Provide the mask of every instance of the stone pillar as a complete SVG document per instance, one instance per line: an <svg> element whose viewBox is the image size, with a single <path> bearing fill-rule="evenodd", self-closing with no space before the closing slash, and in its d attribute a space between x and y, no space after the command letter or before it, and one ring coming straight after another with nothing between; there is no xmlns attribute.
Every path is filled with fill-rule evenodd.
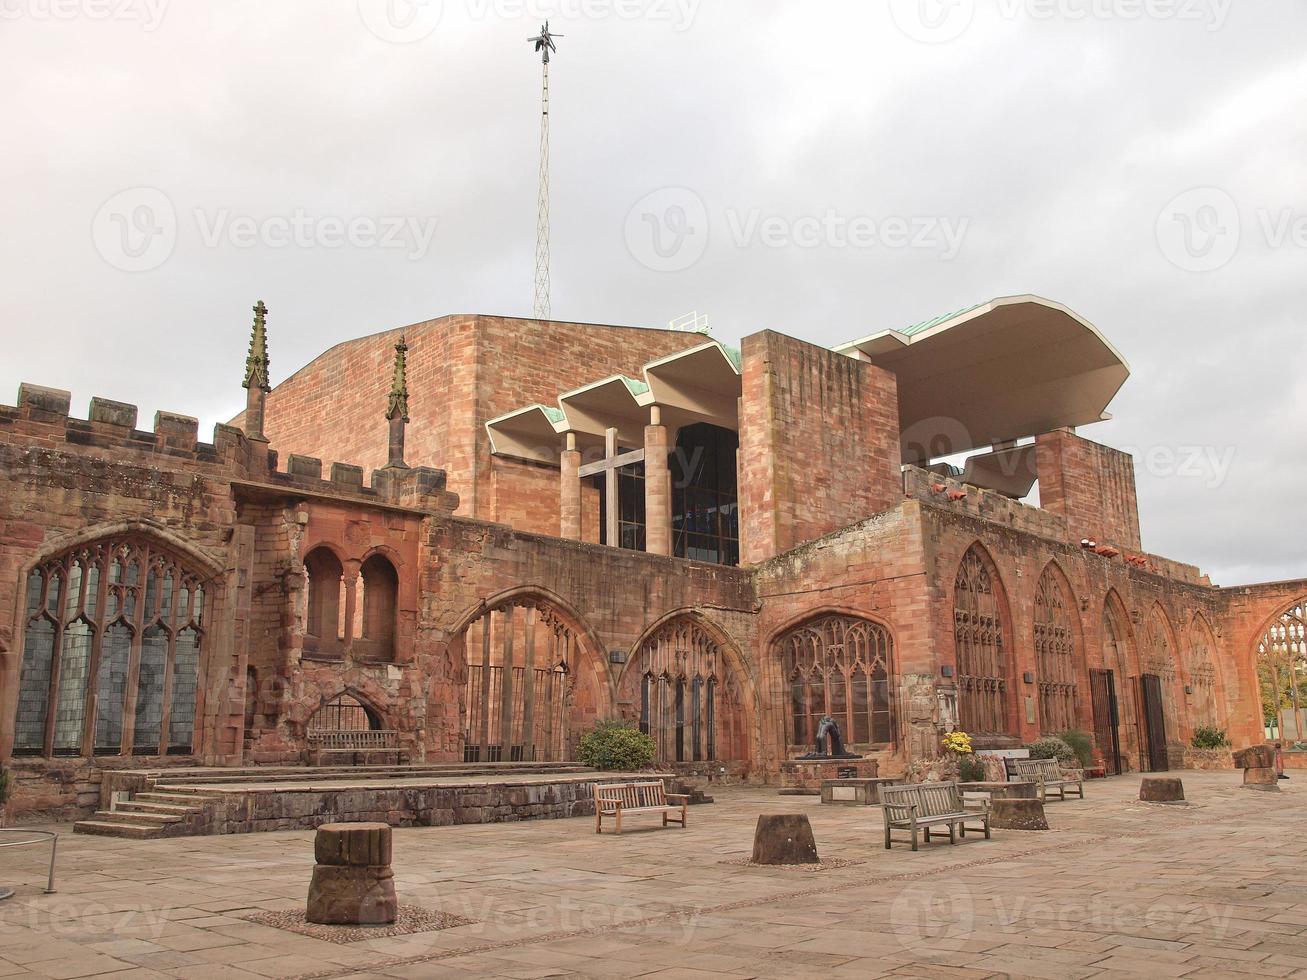
<svg viewBox="0 0 1307 980"><path fill-rule="evenodd" d="M661 424L660 407L655 405L650 408L650 424L644 429L645 471L646 551L653 554L671 555L671 495L667 429Z"/></svg>
<svg viewBox="0 0 1307 980"><path fill-rule="evenodd" d="M405 452L406 419L402 416L397 415L389 420L388 457L387 466L391 468L408 468L404 458Z"/></svg>
<svg viewBox="0 0 1307 980"><path fill-rule="evenodd" d="M244 423L244 429L247 438L252 441L268 442L264 432L266 408L266 392L259 384L251 384L247 390L247 402Z"/></svg>
<svg viewBox="0 0 1307 980"><path fill-rule="evenodd" d="M317 830L315 840L315 866L308 894L306 918L309 923L336 925L381 925L395 923L399 907L393 881L391 828L383 823L339 823L322 825Z"/></svg>
<svg viewBox="0 0 1307 980"><path fill-rule="evenodd" d="M576 434L569 431L566 435L566 447L561 455L560 520L560 536L565 539L578 540L582 539L582 519L581 484L579 473L581 462L581 455L576 446Z"/></svg>

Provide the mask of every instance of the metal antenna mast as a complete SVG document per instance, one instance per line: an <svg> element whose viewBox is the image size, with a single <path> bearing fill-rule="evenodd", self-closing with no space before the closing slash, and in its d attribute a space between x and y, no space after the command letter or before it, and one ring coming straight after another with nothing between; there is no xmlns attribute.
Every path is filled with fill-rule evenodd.
<svg viewBox="0 0 1307 980"><path fill-rule="evenodd" d="M559 34L551 34L547 20L539 35L528 40L542 56L543 72L537 234L535 276L534 315L537 319L550 319L549 166L549 68L552 52L556 52L555 38L564 36Z"/></svg>

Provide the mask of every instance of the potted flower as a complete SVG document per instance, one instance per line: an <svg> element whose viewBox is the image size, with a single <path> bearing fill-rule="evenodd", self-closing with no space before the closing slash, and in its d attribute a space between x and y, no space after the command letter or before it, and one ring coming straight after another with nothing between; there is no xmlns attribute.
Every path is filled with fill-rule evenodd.
<svg viewBox="0 0 1307 980"><path fill-rule="evenodd" d="M963 781L976 781L983 780L983 768L974 757L974 751L969 734L961 731L951 731L944 735L942 741L944 764L941 778L956 779Z"/></svg>

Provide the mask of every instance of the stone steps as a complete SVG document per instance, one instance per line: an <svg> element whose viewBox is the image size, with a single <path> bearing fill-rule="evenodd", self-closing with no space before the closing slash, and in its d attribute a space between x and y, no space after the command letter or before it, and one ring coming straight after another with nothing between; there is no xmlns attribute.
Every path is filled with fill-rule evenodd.
<svg viewBox="0 0 1307 980"><path fill-rule="evenodd" d="M510 767L498 768L477 765L402 767L357 767L286 770L234 770L198 775L160 774L157 783L159 787L173 792L186 791L187 787L217 786L239 784L300 782L307 780L317 783L340 781L379 781L385 779L433 779L474 776L573 774L591 771L588 767L577 764L515 764Z"/></svg>
<svg viewBox="0 0 1307 980"><path fill-rule="evenodd" d="M134 823L119 819L78 820L74 825L74 833L98 835L140 840L160 838L164 836L162 827L155 825Z"/></svg>

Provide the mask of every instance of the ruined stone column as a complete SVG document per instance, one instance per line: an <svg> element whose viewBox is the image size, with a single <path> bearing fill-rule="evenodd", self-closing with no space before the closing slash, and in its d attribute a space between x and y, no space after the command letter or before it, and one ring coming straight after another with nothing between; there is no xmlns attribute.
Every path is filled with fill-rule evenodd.
<svg viewBox="0 0 1307 980"><path fill-rule="evenodd" d="M655 405L650 408L650 424L644 429L645 461L645 489L646 551L653 554L671 555L671 499L670 476L668 461L668 436L666 428L661 424L660 407Z"/></svg>
<svg viewBox="0 0 1307 980"><path fill-rule="evenodd" d="M579 470L581 463L581 455L576 446L576 434L570 431L566 436L566 447L561 455L560 522L560 536L565 539L582 540L582 524L581 485Z"/></svg>
<svg viewBox="0 0 1307 980"><path fill-rule="evenodd" d="M402 336L395 346L395 359L392 386L388 399L386 417L389 425L388 444L388 459L387 468L400 469L407 469L405 458L405 442L406 426L409 421L408 406L408 392L406 380L406 356L408 349L405 340Z"/></svg>
<svg viewBox="0 0 1307 980"><path fill-rule="evenodd" d="M398 913L398 903L393 880L391 827L382 823L339 823L322 825L317 830L315 840L315 866L308 894L306 918L309 923L336 925L379 925L395 923Z"/></svg>

